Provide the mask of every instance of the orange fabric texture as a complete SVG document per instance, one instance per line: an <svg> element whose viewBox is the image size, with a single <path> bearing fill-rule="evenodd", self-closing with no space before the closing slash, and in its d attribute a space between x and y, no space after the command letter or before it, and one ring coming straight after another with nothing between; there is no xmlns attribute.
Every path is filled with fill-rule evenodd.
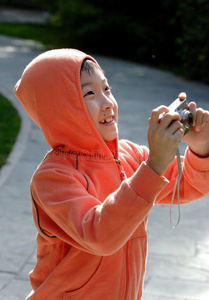
<svg viewBox="0 0 209 300"><path fill-rule="evenodd" d="M177 171L176 160L171 164L164 177L160 177L147 166L148 149L124 140L115 141L115 150L111 149L114 143L106 144L96 129L88 113L82 96L80 80L80 68L84 58L94 59L80 51L71 49L62 49L45 52L32 61L26 68L21 78L15 87L15 94L22 104L27 113L42 130L48 143L52 149L34 173L31 183L31 191L33 207L33 216L38 231L37 238L37 262L35 268L30 274L30 279L33 290L27 300L58 300L62 299L83 300L138 300L142 297L147 251L147 239L146 228L148 215L154 204L159 203L166 204L170 202ZM209 158L202 159L196 156L188 149L185 158L182 158L183 170L180 193L182 204L205 196L209 191Z"/></svg>

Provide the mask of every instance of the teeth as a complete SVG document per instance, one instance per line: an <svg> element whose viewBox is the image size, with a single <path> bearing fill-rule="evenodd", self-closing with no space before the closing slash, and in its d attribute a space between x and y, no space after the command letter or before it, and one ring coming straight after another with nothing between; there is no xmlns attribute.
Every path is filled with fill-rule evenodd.
<svg viewBox="0 0 209 300"><path fill-rule="evenodd" d="M106 122L108 122L108 123L112 121L112 117L108 118L107 117Z"/></svg>
<svg viewBox="0 0 209 300"><path fill-rule="evenodd" d="M106 119L101 122L103 124L107 122L108 123L112 121L113 119L114 118L110 117Z"/></svg>

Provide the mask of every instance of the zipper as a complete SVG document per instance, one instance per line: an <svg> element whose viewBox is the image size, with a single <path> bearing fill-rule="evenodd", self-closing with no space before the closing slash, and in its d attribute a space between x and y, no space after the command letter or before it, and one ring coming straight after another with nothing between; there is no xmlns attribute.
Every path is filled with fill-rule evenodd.
<svg viewBox="0 0 209 300"><path fill-rule="evenodd" d="M121 163L121 160L120 159L114 158L115 161L118 167L118 168L120 175L121 181L122 181L127 178L123 167Z"/></svg>

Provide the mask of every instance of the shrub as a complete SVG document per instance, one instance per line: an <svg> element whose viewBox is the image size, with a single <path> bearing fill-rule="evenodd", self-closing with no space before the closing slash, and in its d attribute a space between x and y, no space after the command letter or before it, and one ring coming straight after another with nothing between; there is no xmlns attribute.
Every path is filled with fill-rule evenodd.
<svg viewBox="0 0 209 300"><path fill-rule="evenodd" d="M0 94L0 142L1 140L0 147L0 168L5 162L7 157L11 151L13 147L15 140L20 128L20 118L15 109L9 101L4 97Z"/></svg>
<svg viewBox="0 0 209 300"><path fill-rule="evenodd" d="M191 78L197 80L201 80L209 83L209 75L208 71L209 67L209 8L209 2L206 0L185 0L179 3L179 8L178 13L181 24L182 32L181 36L178 37L177 41L180 49L178 54L181 59L182 63L182 69L186 71L186 75Z"/></svg>
<svg viewBox="0 0 209 300"><path fill-rule="evenodd" d="M209 2L206 0L176 0L148 1L138 2L134 0L68 0L34 0L35 2L45 6L52 14L51 22L55 26L59 27L64 34L64 40L66 47L74 47L93 52L120 57L154 65L166 65L170 67L178 66L182 73L191 78L209 82L209 76L207 71L209 63L208 52L209 54L209 20L208 16L209 10Z"/></svg>

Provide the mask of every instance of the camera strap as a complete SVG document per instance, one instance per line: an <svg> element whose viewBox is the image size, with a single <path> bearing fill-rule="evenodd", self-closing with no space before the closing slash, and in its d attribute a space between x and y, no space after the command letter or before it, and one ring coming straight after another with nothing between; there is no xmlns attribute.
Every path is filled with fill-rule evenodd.
<svg viewBox="0 0 209 300"><path fill-rule="evenodd" d="M170 208L170 223L172 228L175 229L178 225L180 221L180 198L179 193L180 183L182 172L181 161L179 149L177 147L176 157L177 155L177 157L178 175L175 182L172 198ZM176 187L177 189L178 208L178 219L176 225L173 225L172 218L172 209L174 198L176 193Z"/></svg>

